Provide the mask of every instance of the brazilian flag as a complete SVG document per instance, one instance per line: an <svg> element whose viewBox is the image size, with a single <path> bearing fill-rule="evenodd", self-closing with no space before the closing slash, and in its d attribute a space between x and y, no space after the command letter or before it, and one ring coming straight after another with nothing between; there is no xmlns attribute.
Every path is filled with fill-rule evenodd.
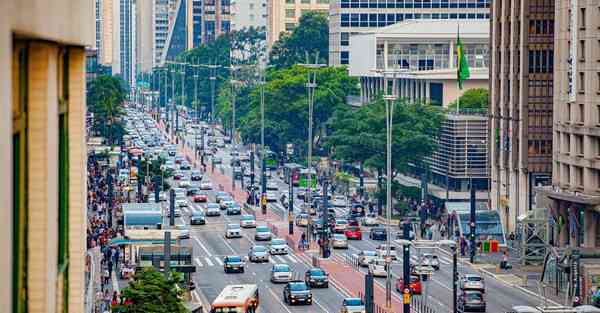
<svg viewBox="0 0 600 313"><path fill-rule="evenodd" d="M460 39L460 34L458 31L457 42L457 56L458 60L457 65L458 65L457 70L457 78L460 91L463 89L463 82L470 77L470 72L469 68L468 61L465 56L464 51L463 43Z"/></svg>

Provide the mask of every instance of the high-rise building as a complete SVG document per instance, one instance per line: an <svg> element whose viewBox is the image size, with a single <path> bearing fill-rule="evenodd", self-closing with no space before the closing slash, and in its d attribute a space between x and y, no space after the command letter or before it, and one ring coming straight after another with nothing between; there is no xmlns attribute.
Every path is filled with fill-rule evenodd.
<svg viewBox="0 0 600 313"><path fill-rule="evenodd" d="M509 231L514 231L518 217L535 207L533 190L533 186L547 183L551 175L553 93L554 47L554 0L519 1L503 0L492 1L491 51L490 92L490 131L489 135L491 170L491 207L500 211L503 224Z"/></svg>
<svg viewBox="0 0 600 313"><path fill-rule="evenodd" d="M125 80L131 86L134 82L134 66L135 62L134 58L135 42L135 24L133 0L119 0L119 47L118 47L120 63L118 73L113 72L113 74L119 74L123 80Z"/></svg>
<svg viewBox="0 0 600 313"><path fill-rule="evenodd" d="M113 62L113 54L114 40L115 28L118 24L115 25L115 15L119 12L115 8L114 2L118 0L98 0L100 7L100 44L98 45L99 53L99 63L108 66L112 66Z"/></svg>
<svg viewBox="0 0 600 313"><path fill-rule="evenodd" d="M252 27L257 28L266 27L267 21L267 0L235 0L231 2L232 19L231 26L232 30L239 30Z"/></svg>
<svg viewBox="0 0 600 313"><path fill-rule="evenodd" d="M153 33L155 29L153 21L153 10L155 6L155 0L138 0L136 3L135 25L136 31L135 51L136 59L136 72L150 72L154 65L154 48Z"/></svg>
<svg viewBox="0 0 600 313"><path fill-rule="evenodd" d="M549 218L554 223L549 223L550 243L560 247L585 247L595 251L600 247L600 171L600 105L597 98L600 92L600 11L597 3L578 0L556 1L554 48L554 95L552 175L552 186L538 189L550 200L548 208Z"/></svg>
<svg viewBox="0 0 600 313"><path fill-rule="evenodd" d="M0 307L2 312L84 312L86 233L86 161L85 124L86 107L85 98L85 47L94 45L94 28L93 1L68 0L2 0L0 4L2 19L0 26L0 124L0 196L0 218L2 222L0 229Z"/></svg>
<svg viewBox="0 0 600 313"><path fill-rule="evenodd" d="M316 11L329 12L329 0L268 0L267 9L267 46L269 50L274 42L279 39L280 33L285 32L291 32L297 25L301 15L308 11Z"/></svg>
<svg viewBox="0 0 600 313"><path fill-rule="evenodd" d="M351 57L349 50L349 35L374 31L375 28L383 27L408 20L489 20L489 12L490 0L432 0L428 1L414 0L391 0L385 1L363 0L336 0L331 3L329 18L329 64L335 66L347 64Z"/></svg>

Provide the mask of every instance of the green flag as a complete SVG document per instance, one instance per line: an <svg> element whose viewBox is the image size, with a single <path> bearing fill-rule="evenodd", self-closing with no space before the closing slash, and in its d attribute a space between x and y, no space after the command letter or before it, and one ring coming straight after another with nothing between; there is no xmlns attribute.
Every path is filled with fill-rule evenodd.
<svg viewBox="0 0 600 313"><path fill-rule="evenodd" d="M457 73L457 78L460 91L463 89L463 82L469 78L470 74L468 62L464 54L464 48L462 43L460 39L460 34L458 34L457 39L457 61L458 59L457 66L458 64Z"/></svg>

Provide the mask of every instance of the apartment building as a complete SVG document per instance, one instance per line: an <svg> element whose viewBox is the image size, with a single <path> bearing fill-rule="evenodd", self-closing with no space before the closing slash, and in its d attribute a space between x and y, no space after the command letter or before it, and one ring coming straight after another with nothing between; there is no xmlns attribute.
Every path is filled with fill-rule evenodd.
<svg viewBox="0 0 600 313"><path fill-rule="evenodd" d="M490 131L489 135L491 170L491 206L500 212L503 224L507 232L515 230L519 217L535 207L534 186L548 184L551 176L553 92L556 91L553 74L554 68L554 18L555 0L512 1L508 0L492 1L491 51L490 92Z"/></svg>
<svg viewBox="0 0 600 313"><path fill-rule="evenodd" d="M1 312L84 312L84 282L86 237L86 203L85 90L85 46L94 46L93 1L65 0L0 0L0 12L5 12L0 22L0 145L0 215L3 225L0 229L0 292Z"/></svg>
<svg viewBox="0 0 600 313"><path fill-rule="evenodd" d="M409 20L455 20L466 21L470 20L489 21L489 14L490 0L366 0L337 0L332 2L329 11L329 65L336 66L349 64L351 57L349 39L351 35L372 32L376 32L376 29Z"/></svg>
<svg viewBox="0 0 600 313"><path fill-rule="evenodd" d="M231 4L231 10L232 14L231 25L232 30L239 30L252 27L257 28L266 27L267 21L267 0L234 0Z"/></svg>
<svg viewBox="0 0 600 313"><path fill-rule="evenodd" d="M267 46L269 50L275 41L277 41L282 32L291 32L297 25L302 14L308 11L318 11L329 12L329 0L268 0L267 9Z"/></svg>
<svg viewBox="0 0 600 313"><path fill-rule="evenodd" d="M586 0L556 1L554 48L554 100L552 172L552 186L539 190L550 200L549 209L549 220L556 222L550 224L550 242L560 247L584 247L596 252L600 245L600 105L598 99L600 92L600 12L598 4Z"/></svg>

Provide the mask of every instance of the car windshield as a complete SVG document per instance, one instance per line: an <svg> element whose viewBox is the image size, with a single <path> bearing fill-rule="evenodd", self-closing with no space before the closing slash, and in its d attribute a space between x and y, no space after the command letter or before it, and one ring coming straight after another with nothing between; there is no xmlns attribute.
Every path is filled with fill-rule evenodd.
<svg viewBox="0 0 600 313"><path fill-rule="evenodd" d="M368 256L375 256L378 254L374 251L363 251L363 255Z"/></svg>
<svg viewBox="0 0 600 313"><path fill-rule="evenodd" d="M307 285L303 282L298 282L296 283L290 283L290 290L295 291L303 291L308 290L308 289Z"/></svg>
<svg viewBox="0 0 600 313"><path fill-rule="evenodd" d="M241 258L238 256L230 256L229 258L228 256L228 261L231 262L241 262Z"/></svg>
<svg viewBox="0 0 600 313"><path fill-rule="evenodd" d="M470 301L482 301L483 299L483 298L481 294L482 293L478 293L475 292L471 293L467 293L466 296L467 300Z"/></svg>
<svg viewBox="0 0 600 313"><path fill-rule="evenodd" d="M240 228L239 225L235 224L228 224L227 228L231 230L239 229Z"/></svg>
<svg viewBox="0 0 600 313"><path fill-rule="evenodd" d="M467 279L468 281L473 282L477 282L482 281L482 278L478 276L468 276Z"/></svg>
<svg viewBox="0 0 600 313"><path fill-rule="evenodd" d="M220 207L216 204L210 203L212 204L208 204L207 207L207 208L211 209L209 208L212 208L218 209Z"/></svg>
<svg viewBox="0 0 600 313"><path fill-rule="evenodd" d="M346 306L362 306L363 304L362 300L360 299L345 299L344 301Z"/></svg>
<svg viewBox="0 0 600 313"><path fill-rule="evenodd" d="M325 276L325 272L323 270L319 269L311 269L310 271L310 275L313 276Z"/></svg>
<svg viewBox="0 0 600 313"><path fill-rule="evenodd" d="M345 220L336 220L336 224L347 224L347 221Z"/></svg>
<svg viewBox="0 0 600 313"><path fill-rule="evenodd" d="M274 265L273 270L276 272L289 272L290 270L288 265L286 264L285 264Z"/></svg>
<svg viewBox="0 0 600 313"><path fill-rule="evenodd" d="M263 226L260 226L256 228L256 232L258 233L263 232L269 232L269 229L267 227Z"/></svg>
<svg viewBox="0 0 600 313"><path fill-rule="evenodd" d="M273 239L272 241L271 239L271 244L274 245L285 245L286 243L287 242L282 239Z"/></svg>
<svg viewBox="0 0 600 313"><path fill-rule="evenodd" d="M255 246L253 249L254 252L265 252L266 250L267 249L263 246Z"/></svg>
<svg viewBox="0 0 600 313"><path fill-rule="evenodd" d="M244 220L251 221L249 220L254 220L254 217L250 215L245 215L244 217L243 215L241 219Z"/></svg>
<svg viewBox="0 0 600 313"><path fill-rule="evenodd" d="M334 237L334 239L339 240L346 240L346 236L345 236L342 234L335 234Z"/></svg>
<svg viewBox="0 0 600 313"><path fill-rule="evenodd" d="M373 228L372 231L374 232L378 232L382 233L386 231L385 230L384 228Z"/></svg>

